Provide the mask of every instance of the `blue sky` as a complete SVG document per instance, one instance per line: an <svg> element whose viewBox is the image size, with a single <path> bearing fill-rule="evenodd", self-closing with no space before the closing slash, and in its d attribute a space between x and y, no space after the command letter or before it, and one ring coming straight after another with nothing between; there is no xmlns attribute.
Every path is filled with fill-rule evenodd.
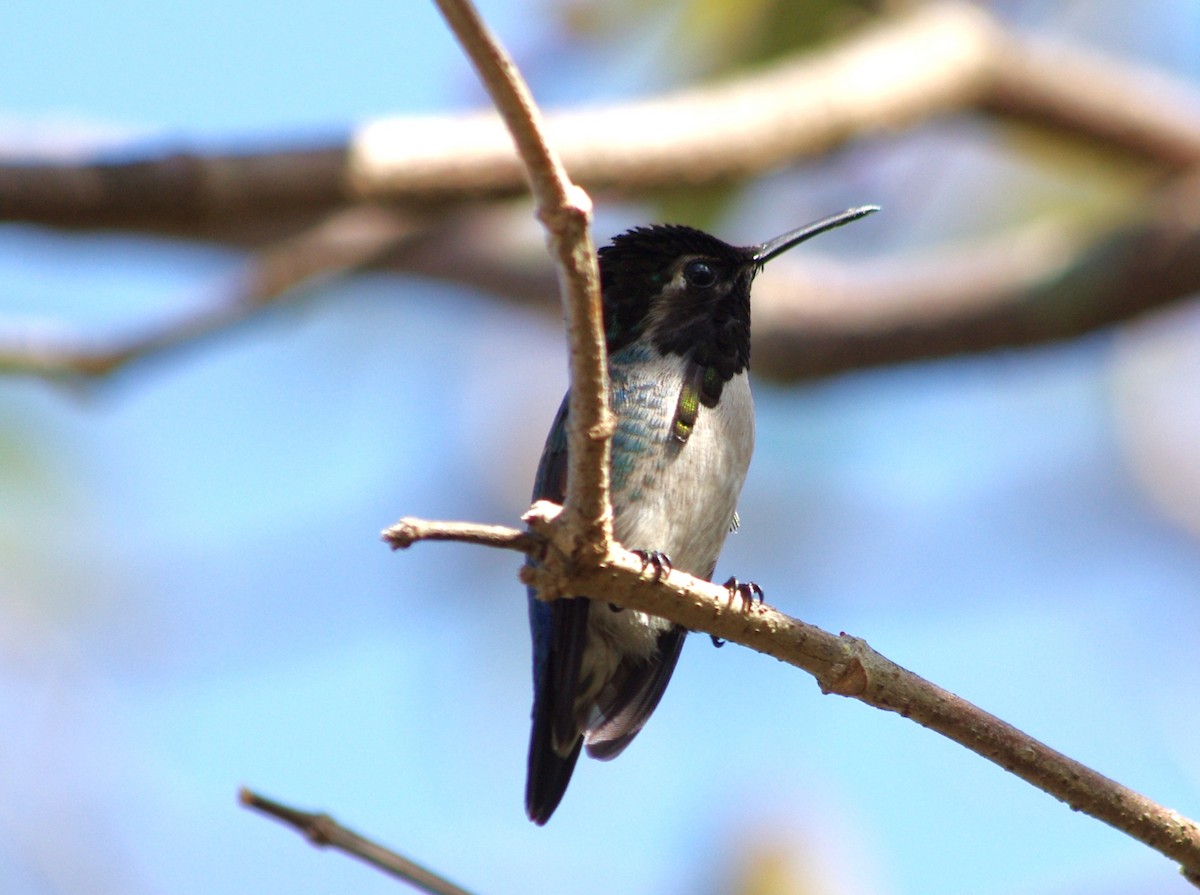
<svg viewBox="0 0 1200 895"><path fill-rule="evenodd" d="M562 336L554 321L440 284L371 276L332 285L304 302L110 386L80 393L29 381L0 380L0 720L0 879L6 892L394 892L396 884L235 807L238 785L335 815L481 893L720 891L745 854L784 853L830 893L1190 892L1164 858L1044 796L974 755L902 719L820 693L808 677L750 652L691 637L667 696L636 744L615 763L582 762L559 813L541 830L526 822L521 805L529 706L528 635L515 557L442 544L391 555L377 533L401 514L511 522L522 512L538 450L565 383ZM1162 339L1147 327L1060 347L857 374L795 388L758 383L759 443L740 514L717 575L756 579L778 607L831 630L855 633L897 661L1119 780L1192 816L1200 815L1199 547L1144 490L1123 383ZM52 134L139 135L218 146L341 133L370 116L461 107L478 97L467 67L430 5L353 3L334 10L257 4L15 4L0 9L0 133L9 144L45 142ZM979 149L987 134L951 128L937 138L945 159L930 174L921 137L845 154L806 179L753 191L724 224L731 239L765 238L796 214L779 201L830 209L881 199L887 215L831 236L813 252L883 253L981 225L954 198L989 195L979 171L1032 191L1044 180ZM230 251L106 235L73 236L0 226L0 322L112 329L202 299L240 260ZM551 96L563 100L634 88L617 52L555 53L559 25L548 13L531 26L520 4L486 4L485 12ZM1116 28L1070 4L1056 19L1031 2L1019 18L1140 56L1159 46L1163 64L1187 76L1196 14L1178 3ZM916 171L930 180L910 198L895 175ZM622 227L639 210L604 209ZM1194 326L1185 310L1166 329Z"/></svg>

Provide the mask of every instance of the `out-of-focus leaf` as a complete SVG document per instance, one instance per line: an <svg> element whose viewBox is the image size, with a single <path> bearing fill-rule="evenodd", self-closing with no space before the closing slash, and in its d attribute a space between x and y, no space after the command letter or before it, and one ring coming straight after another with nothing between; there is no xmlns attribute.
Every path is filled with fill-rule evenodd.
<svg viewBox="0 0 1200 895"><path fill-rule="evenodd" d="M660 54L664 64L680 76L717 75L749 64L756 64L825 42L860 24L863 20L896 3L885 0L703 0L684 0L667 6L650 0L581 0L560 13L574 32L604 40L621 39L667 17L670 23L665 40L671 51Z"/></svg>

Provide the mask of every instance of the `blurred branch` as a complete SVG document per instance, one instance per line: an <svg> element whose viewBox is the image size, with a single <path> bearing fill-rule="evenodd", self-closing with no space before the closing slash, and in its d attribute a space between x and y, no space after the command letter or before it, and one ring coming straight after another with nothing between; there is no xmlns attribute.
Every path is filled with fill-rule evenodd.
<svg viewBox="0 0 1200 895"><path fill-rule="evenodd" d="M568 432L569 444L565 523L571 527L576 544L603 552L613 540L610 492L610 444L616 423L609 407L607 353L601 309L598 264L590 233L591 198L572 182L555 149L547 141L542 116L519 72L495 36L484 25L469 0L435 0L479 74L515 144L534 197L538 218L546 232L548 250L555 261L569 344L570 378Z"/></svg>
<svg viewBox="0 0 1200 895"><path fill-rule="evenodd" d="M174 153L128 162L0 165L0 220L178 234L267 249L251 260L240 287L191 313L109 340L31 335L15 324L0 328L0 371L59 377L102 375L189 344L248 319L299 285L365 267L383 266L429 273L542 302L552 293L544 267L525 267L496 228L482 234L475 223L497 210L474 202L449 215L450 204L520 194L525 178L510 139L494 115L402 118L370 124L341 146L236 155ZM975 109L1018 119L1135 154L1171 171L1200 163L1200 98L1181 84L1125 62L1011 33L975 6L941 1L882 22L835 47L718 84L624 105L560 112L546 125L571 173L591 188L626 191L744 178L863 136L920 123L936 115ZM1192 294L1200 288L1200 222L1190 211L1200 198L1199 179L1187 176L1165 188L1142 216L1098 238L1049 227L958 254L853 266L781 264L755 290L755 366L760 373L783 378L813 377L853 369L1076 337ZM379 207L356 205L367 198L408 206L412 220L402 221ZM580 264L584 259L564 250L559 263Z"/></svg>
<svg viewBox="0 0 1200 895"><path fill-rule="evenodd" d="M342 826L327 814L320 814L301 811L266 798L246 788L239 790L239 800L241 804L274 818L294 828L314 845L320 847L331 846L359 859L391 876L398 878L431 895L469 895L468 892L418 864Z"/></svg>
<svg viewBox="0 0 1200 895"><path fill-rule="evenodd" d="M1200 294L1200 169L1170 180L1132 211L1128 220L1096 237L1069 223L1039 223L971 246L945 247L928 255L879 260L857 259L851 265L808 256L780 259L755 282L753 361L756 374L788 380L825 376L851 370L1071 339ZM451 280L499 293L506 299L549 311L552 282L535 243L516 240L510 218L490 211L458 216L390 258L393 269Z"/></svg>
<svg viewBox="0 0 1200 895"><path fill-rule="evenodd" d="M1117 324L1200 294L1200 171L1168 181L1123 224L1094 237L1067 223L1040 223L975 245L945 248L933 254L844 264L819 258L781 259L755 284L753 366L757 374L784 380L806 379L879 366L1067 340ZM288 288L359 268L354 261L465 284L550 313L559 313L553 274L540 240L520 238L528 216L524 209L481 209L407 223L395 213L371 207L348 211L249 262L249 270L281 268L293 274L264 278L274 283L265 296L237 295L145 333L136 332L99 346L83 338L35 339L0 321L0 371L60 378L101 374L232 327L285 297Z"/></svg>
<svg viewBox="0 0 1200 895"><path fill-rule="evenodd" d="M549 115L547 128L572 177L586 188L640 196L648 189L742 180L864 137L907 128L953 112L980 111L1013 118L1132 153L1172 171L1200 162L1200 97L1185 85L1126 62L1009 32L980 8L960 2L936 2L879 23L833 47L716 84L615 106L578 108ZM412 117L370 122L344 142L324 146L226 155L200 152L145 153L139 160L80 164L0 164L0 219L69 228L112 228L187 236L251 246L340 206L365 201L384 201L417 207L507 197L525 192L525 176L506 131L493 113Z"/></svg>
<svg viewBox="0 0 1200 895"><path fill-rule="evenodd" d="M763 278L755 293L754 356L756 370L783 379L807 378L856 369L1007 348L1035 346L1080 337L1196 295L1200 290L1200 179L1198 171L1170 182L1116 227L1090 238L1065 225L1037 225L983 245L927 258L841 265L781 265L781 276Z"/></svg>
<svg viewBox="0 0 1200 895"><path fill-rule="evenodd" d="M650 189L742 180L807 156L821 154L856 137L903 127L976 104L986 82L997 30L991 18L963 3L940 3L883 22L821 52L801 55L759 72L647 100L563 111L549 117L549 132L573 176L589 189L639 194ZM361 196L384 196L393 201L512 195L520 186L520 171L491 114L480 113L464 117L381 120L361 130L350 143L350 181Z"/></svg>
<svg viewBox="0 0 1200 895"><path fill-rule="evenodd" d="M22 335L17 327L0 328L0 373L35 375L49 378L98 377L110 375L132 364L182 349L249 319L279 301L296 295L298 289L376 262L414 233L414 225L399 213L372 206L359 206L336 212L311 229L255 254L247 263L237 284L216 300L176 318L106 342L80 337Z"/></svg>
<svg viewBox="0 0 1200 895"><path fill-rule="evenodd" d="M981 109L1084 140L1106 148L1117 149L1172 170L1187 169L1200 163L1200 100L1194 87L1157 71L1056 41L1024 38L1007 33L1001 40L981 105Z"/></svg>
<svg viewBox="0 0 1200 895"><path fill-rule="evenodd" d="M517 550L536 557L537 565L525 564L522 579L547 594L580 594L627 609L641 611L766 654L812 674L824 693L851 697L880 709L898 713L962 745L1072 807L1110 825L1180 864L1185 877L1200 888L1200 829L1195 822L1065 756L1001 720L885 658L860 639L846 634L835 635L790 617L765 604L734 598L726 588L673 569L661 577L647 571L642 558L615 545L606 555L583 559L571 554L572 544L563 542L554 521L561 509L552 504L538 501L524 517L536 537L511 529L405 518L383 533L394 548L407 547L419 540L456 540Z"/></svg>

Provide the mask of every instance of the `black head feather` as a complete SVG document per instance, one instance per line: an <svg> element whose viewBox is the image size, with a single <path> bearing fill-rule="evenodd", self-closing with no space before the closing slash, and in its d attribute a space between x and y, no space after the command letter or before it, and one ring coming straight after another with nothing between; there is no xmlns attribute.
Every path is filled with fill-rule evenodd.
<svg viewBox="0 0 1200 895"><path fill-rule="evenodd" d="M746 367L749 361L749 288L757 266L753 248L738 248L704 232L680 224L635 228L614 238L611 244L599 250L601 281L609 352L615 352L645 335L662 353L684 355L706 366L715 365L725 381ZM707 276L702 268L688 265L698 261L707 266Z"/></svg>
<svg viewBox="0 0 1200 895"><path fill-rule="evenodd" d="M700 230L680 225L639 226L618 236L598 252L608 350L611 354L640 339L648 339L661 353L681 355L704 369L704 381L714 385L713 400L719 397L720 385L748 367L750 355L750 286L757 271L771 259L814 236L878 211L877 206L865 206L838 213L755 246L735 247Z"/></svg>

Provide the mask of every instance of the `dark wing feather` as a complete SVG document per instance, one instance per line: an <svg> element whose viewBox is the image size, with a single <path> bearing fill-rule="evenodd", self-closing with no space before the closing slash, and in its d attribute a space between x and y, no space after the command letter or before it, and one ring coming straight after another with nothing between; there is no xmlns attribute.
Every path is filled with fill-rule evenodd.
<svg viewBox="0 0 1200 895"><path fill-rule="evenodd" d="M540 663L535 659L535 695L533 711L533 724L529 748L526 793L526 807L529 818L540 825L547 821L563 797L581 750L582 736L575 726L572 709L575 686L565 687L562 675L578 677L579 666L578 651L574 659L561 655L554 642L565 639L560 634L572 626L572 619L563 619L558 612L560 606L579 604L585 611L574 614L578 624L586 631L588 601L560 599L551 605L531 598L551 615L545 622L550 628L550 644ZM564 713L571 725L566 737L561 736ZM539 638L535 632L535 655Z"/></svg>
<svg viewBox="0 0 1200 895"><path fill-rule="evenodd" d="M531 590L529 594L529 609L534 651L534 691L533 724L529 749L526 806L529 818L542 825L550 817L564 794L580 751L582 735L575 717L574 702L586 639L590 600L579 598L561 598L549 604L538 600ZM567 448L566 430L567 401L565 397L549 434L536 477L533 498L562 503L566 492Z"/></svg>

